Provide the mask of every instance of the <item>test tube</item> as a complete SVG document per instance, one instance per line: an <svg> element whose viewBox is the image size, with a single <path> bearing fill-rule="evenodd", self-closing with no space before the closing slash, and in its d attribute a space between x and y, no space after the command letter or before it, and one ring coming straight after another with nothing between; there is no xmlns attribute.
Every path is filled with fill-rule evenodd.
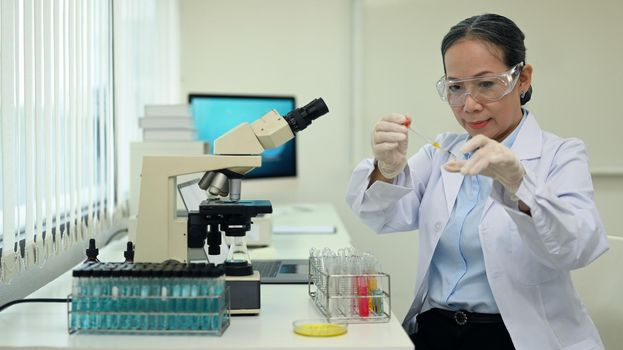
<svg viewBox="0 0 623 350"><path fill-rule="evenodd" d="M162 279L160 284L161 286L160 313L158 319L158 329L165 330L169 328L169 317L171 313L171 286L170 282L173 278L173 268L169 265L164 265L162 273Z"/></svg>
<svg viewBox="0 0 623 350"><path fill-rule="evenodd" d="M191 312L190 305L190 287L192 283L191 276L192 278L192 272L188 266L189 265L184 265L181 270L180 289L180 293L177 305L175 312L177 315L177 322L176 329L181 329L185 330L190 328L192 322L189 312Z"/></svg>
<svg viewBox="0 0 623 350"><path fill-rule="evenodd" d="M131 329L130 321L130 317L126 314L121 314L130 311L131 297L131 278L132 264L124 264L119 271L119 279L118 284L119 294L120 298L118 306L118 310L120 313L118 319L118 324L121 329Z"/></svg>
<svg viewBox="0 0 623 350"><path fill-rule="evenodd" d="M131 271L130 282L130 298L128 308L130 313L128 315L130 325L130 329L141 329L142 323L141 312L143 309L143 301L141 297L141 286L143 278L143 273L142 269L144 266L144 264L134 264Z"/></svg>
<svg viewBox="0 0 623 350"><path fill-rule="evenodd" d="M375 278L374 281L375 283L371 286L372 290L371 294L375 297L371 298L373 302L373 312L378 316L382 316L384 312L383 301L384 297L384 293L383 286L378 286L378 278ZM382 268L379 260L374 257L371 263L374 273L377 274L381 272Z"/></svg>
<svg viewBox="0 0 623 350"><path fill-rule="evenodd" d="M367 278L365 275L365 271L364 267L365 261L364 257L360 256L356 258L357 263L356 265L357 271L356 283L357 303L357 309L359 317L369 317L369 306L368 289L368 285Z"/></svg>
<svg viewBox="0 0 623 350"><path fill-rule="evenodd" d="M109 272L108 283L108 288L109 288L107 297L108 301L108 314L106 324L107 329L118 329L118 305L119 301L118 294L118 270L120 266L119 264L111 264L108 268Z"/></svg>
<svg viewBox="0 0 623 350"><path fill-rule="evenodd" d="M98 312L97 303L97 294L94 290L99 289L98 284L98 277L96 271L99 264L95 262L90 262L86 269L86 282L83 289L84 295L84 312L82 318L83 329L89 329L95 327L95 313Z"/></svg>
<svg viewBox="0 0 623 350"><path fill-rule="evenodd" d="M102 312L103 306L101 294L102 288L102 271L101 266L98 265L93 268L92 272L91 287L91 299L89 311L89 328L100 329L102 328Z"/></svg>
<svg viewBox="0 0 623 350"><path fill-rule="evenodd" d="M200 279L198 294L197 304L196 308L196 312L199 313L198 320L198 325L199 329L205 330L209 330L211 327L211 316L209 308L211 301L210 289L212 282L210 271L211 268L210 265L215 266L212 264L202 264L199 269Z"/></svg>
<svg viewBox="0 0 623 350"><path fill-rule="evenodd" d="M144 278L142 288L142 294L146 294L144 301L144 305L142 321L145 329L156 329L157 319L156 313L158 305L157 304L158 300L157 295L158 284L157 279L155 276L158 269L156 264L148 264L143 272Z"/></svg>
<svg viewBox="0 0 623 350"><path fill-rule="evenodd" d="M112 271L112 265L108 264L101 265L100 282L100 310L97 311L101 318L101 324L99 328L106 329L110 329L112 326Z"/></svg>
<svg viewBox="0 0 623 350"><path fill-rule="evenodd" d="M212 279L213 291L212 295L214 298L213 307L211 311L212 317L212 325L211 329L217 331L221 329L225 324L229 323L226 300L227 293L225 279L224 267L221 263L212 270Z"/></svg>
<svg viewBox="0 0 623 350"><path fill-rule="evenodd" d="M180 265L172 265L172 277L174 277L170 280L169 287L170 296L169 303L169 311L167 325L168 323L168 329L178 329L179 325L179 319L178 317L182 302L181 303L182 287L182 270Z"/></svg>
<svg viewBox="0 0 623 350"><path fill-rule="evenodd" d="M73 279L72 288L72 296L70 320L70 327L75 330L83 328L81 322L83 314L86 310L86 302L85 291L82 289L86 289L87 279L87 274L85 269L82 267L77 269L72 272Z"/></svg>
<svg viewBox="0 0 623 350"><path fill-rule="evenodd" d="M190 321L190 329L195 330L200 329L200 324L202 320L200 312L200 303L199 299L200 285L202 281L202 267L198 264L191 264L191 274L189 279L191 283L190 286L190 293L188 301L188 311L193 314L189 317Z"/></svg>

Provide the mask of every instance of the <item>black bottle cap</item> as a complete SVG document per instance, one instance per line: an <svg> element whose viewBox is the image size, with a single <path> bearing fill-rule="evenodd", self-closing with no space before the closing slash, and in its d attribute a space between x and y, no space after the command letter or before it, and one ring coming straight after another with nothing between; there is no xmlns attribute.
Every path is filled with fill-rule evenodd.
<svg viewBox="0 0 623 350"><path fill-rule="evenodd" d="M90 239L89 242L89 246L87 250L86 248L87 261L98 261L97 257L99 252L100 251L96 248L95 239Z"/></svg>
<svg viewBox="0 0 623 350"><path fill-rule="evenodd" d="M125 252L124 250L124 257L126 262L133 262L134 260L134 252L133 243L130 241L128 241L126 247L127 247Z"/></svg>

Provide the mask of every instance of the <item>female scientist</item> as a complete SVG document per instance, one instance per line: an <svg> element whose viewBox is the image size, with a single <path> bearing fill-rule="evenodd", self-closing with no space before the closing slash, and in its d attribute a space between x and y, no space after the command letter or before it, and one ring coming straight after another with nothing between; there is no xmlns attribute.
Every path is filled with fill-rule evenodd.
<svg viewBox="0 0 623 350"><path fill-rule="evenodd" d="M444 133L436 138L440 148L428 144L407 160L408 117L395 113L382 118L375 126L372 145L375 158L362 161L353 171L346 200L363 222L378 232L420 230L415 298L403 324L418 350L435 349L602 349L603 345L595 327L572 285L570 271L587 265L607 250L607 238L593 199L593 190L585 146L579 139L564 139L542 130L533 114L521 107L530 99L533 67L525 62L524 34L510 19L495 14L487 14L466 19L450 29L441 46L445 75L436 83L441 98L449 104L456 119L467 134Z"/></svg>

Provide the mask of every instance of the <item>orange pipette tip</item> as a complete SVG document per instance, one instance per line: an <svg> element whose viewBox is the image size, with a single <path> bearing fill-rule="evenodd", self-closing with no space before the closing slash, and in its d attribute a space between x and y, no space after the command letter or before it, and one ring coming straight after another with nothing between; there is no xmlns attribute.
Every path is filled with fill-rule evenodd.
<svg viewBox="0 0 623 350"><path fill-rule="evenodd" d="M409 116L406 116L406 119L404 123L402 124L408 128L410 128L411 122L411 120Z"/></svg>

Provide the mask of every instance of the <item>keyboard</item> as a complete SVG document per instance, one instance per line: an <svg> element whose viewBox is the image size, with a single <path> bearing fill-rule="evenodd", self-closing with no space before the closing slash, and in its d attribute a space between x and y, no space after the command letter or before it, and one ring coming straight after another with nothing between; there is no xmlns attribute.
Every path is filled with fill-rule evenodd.
<svg viewBox="0 0 623 350"><path fill-rule="evenodd" d="M259 271L262 277L275 277L279 271L281 263L280 261L252 261L252 265L255 270Z"/></svg>

